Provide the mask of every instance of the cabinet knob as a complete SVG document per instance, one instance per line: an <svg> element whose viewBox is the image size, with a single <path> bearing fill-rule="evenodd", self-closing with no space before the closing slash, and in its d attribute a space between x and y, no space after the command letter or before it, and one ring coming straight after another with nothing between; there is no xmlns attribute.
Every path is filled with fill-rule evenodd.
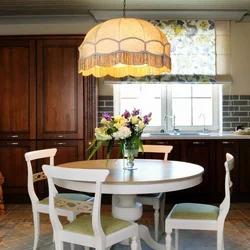
<svg viewBox="0 0 250 250"><path fill-rule="evenodd" d="M155 144L160 145L165 145L169 143L167 142L165 142L159 141Z"/></svg>
<svg viewBox="0 0 250 250"><path fill-rule="evenodd" d="M232 141L223 141L222 144L234 144L234 142Z"/></svg>
<svg viewBox="0 0 250 250"><path fill-rule="evenodd" d="M18 135L7 135L7 138L18 138Z"/></svg>
<svg viewBox="0 0 250 250"><path fill-rule="evenodd" d="M193 144L198 145L204 145L204 141L194 141Z"/></svg>
<svg viewBox="0 0 250 250"><path fill-rule="evenodd" d="M66 145L66 142L55 142L55 145Z"/></svg>
<svg viewBox="0 0 250 250"><path fill-rule="evenodd" d="M64 138L66 136L62 135L56 135L57 138Z"/></svg>
<svg viewBox="0 0 250 250"><path fill-rule="evenodd" d="M7 142L7 145L19 145L19 143L17 142Z"/></svg>

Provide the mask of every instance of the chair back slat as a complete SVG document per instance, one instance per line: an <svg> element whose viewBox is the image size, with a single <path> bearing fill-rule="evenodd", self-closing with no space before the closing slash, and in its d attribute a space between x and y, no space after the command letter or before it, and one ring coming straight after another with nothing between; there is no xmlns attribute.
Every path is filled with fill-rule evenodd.
<svg viewBox="0 0 250 250"><path fill-rule="evenodd" d="M54 199L55 207L72 211L84 213L92 213L93 206L94 202L92 201L86 201L76 200L61 198L57 196L55 196Z"/></svg>
<svg viewBox="0 0 250 250"><path fill-rule="evenodd" d="M60 230L63 228L55 208L61 206L65 209L70 208L71 210L75 208L77 211L90 212L92 211L92 225L95 237L97 237L100 239L104 239L105 235L102 228L100 216L101 199L102 193L101 194L102 182L105 180L109 173L109 169L79 169L58 167L58 166L43 165L43 170L47 177L49 189L49 195L50 217L51 221L54 231ZM54 180L59 179L67 181L86 181L95 183L95 193L94 202L86 202L70 200L58 198L57 194L55 191L55 187Z"/></svg>
<svg viewBox="0 0 250 250"><path fill-rule="evenodd" d="M28 179L28 190L29 196L31 200L32 204L34 204L38 202L39 200L36 194L34 186L34 182L35 182L47 179L46 178L45 174L43 172L33 173L32 161L40 159L49 158L49 163L50 165L54 165L54 157L57 151L57 149L56 148L52 148L50 149L46 149L33 151L25 153L25 155L24 156L27 163L28 176L27 181Z"/></svg>
<svg viewBox="0 0 250 250"><path fill-rule="evenodd" d="M140 147L139 152L152 153L164 153L164 160L167 160L168 158L168 154L172 151L173 147L174 146L166 145L143 145L143 151Z"/></svg>
<svg viewBox="0 0 250 250"><path fill-rule="evenodd" d="M33 182L41 181L42 180L47 179L46 174L45 176L44 172L39 172L34 174L33 175Z"/></svg>

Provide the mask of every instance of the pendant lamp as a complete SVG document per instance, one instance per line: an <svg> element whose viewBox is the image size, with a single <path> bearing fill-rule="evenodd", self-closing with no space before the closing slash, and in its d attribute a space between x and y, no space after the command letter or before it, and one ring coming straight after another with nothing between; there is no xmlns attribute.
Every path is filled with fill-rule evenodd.
<svg viewBox="0 0 250 250"><path fill-rule="evenodd" d="M126 76L141 77L147 75L161 75L162 73L171 71L170 46L165 34L161 30L150 23L144 20L132 18L126 18L125 9L126 1L124 1L124 18L112 19L97 25L87 33L83 42L79 48L79 59L78 64L80 73L85 76L93 75L96 77L103 77L107 75L118 78Z"/></svg>

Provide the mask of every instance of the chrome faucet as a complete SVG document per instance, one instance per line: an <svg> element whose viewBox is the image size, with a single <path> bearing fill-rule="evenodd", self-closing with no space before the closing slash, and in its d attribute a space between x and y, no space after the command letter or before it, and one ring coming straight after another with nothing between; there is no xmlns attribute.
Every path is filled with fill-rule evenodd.
<svg viewBox="0 0 250 250"><path fill-rule="evenodd" d="M208 131L208 130L205 125L205 116L202 112L199 117L199 118L203 117L203 133L207 133Z"/></svg>
<svg viewBox="0 0 250 250"><path fill-rule="evenodd" d="M175 122L176 116L174 115L172 116L166 115L164 119L166 122L167 118L172 119L173 123L172 124L173 128L172 132L173 130L173 134L174 132L175 134L179 132L180 130L175 128Z"/></svg>

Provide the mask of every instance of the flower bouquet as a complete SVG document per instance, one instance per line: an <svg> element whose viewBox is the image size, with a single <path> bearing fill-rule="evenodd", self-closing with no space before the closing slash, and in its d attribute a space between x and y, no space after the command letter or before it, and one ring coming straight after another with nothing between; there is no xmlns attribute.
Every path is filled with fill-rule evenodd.
<svg viewBox="0 0 250 250"><path fill-rule="evenodd" d="M96 152L104 143L108 142L107 153L107 164L110 157L110 153L114 146L115 140L119 140L120 144L119 151L117 158L122 154L127 157L129 156L128 149L129 152L134 150L136 156L136 152L140 148L143 153L143 145L140 137L144 129L148 124L151 119L152 113L150 113L141 117L140 114L140 110L135 109L131 113L127 110L121 115L114 117L105 112L104 113L100 122L103 126L95 128L95 137L92 142L88 150L93 147L94 148L89 157L88 160L92 158L92 157Z"/></svg>

